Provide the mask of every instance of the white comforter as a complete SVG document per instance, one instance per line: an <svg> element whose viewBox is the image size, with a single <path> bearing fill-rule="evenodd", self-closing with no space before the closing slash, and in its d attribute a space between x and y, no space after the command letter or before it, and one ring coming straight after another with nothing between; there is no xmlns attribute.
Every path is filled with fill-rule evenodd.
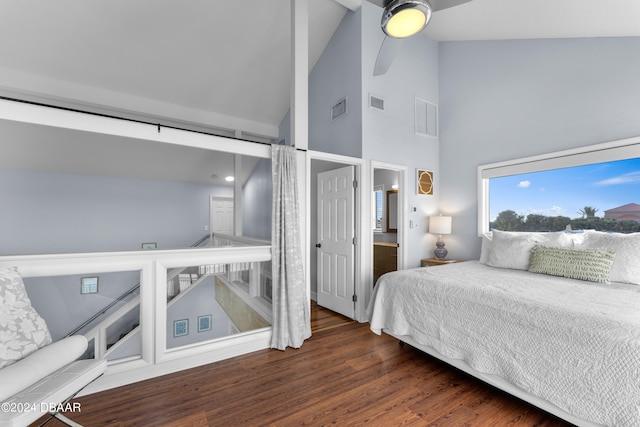
<svg viewBox="0 0 640 427"><path fill-rule="evenodd" d="M376 285L369 309L371 330L379 335L383 329L395 335L408 335L421 344L431 346L444 356L464 360L477 371L499 375L526 392L544 398L577 417L610 426L640 426L640 286L617 284L599 284L486 266L475 261L395 272L382 276Z"/></svg>

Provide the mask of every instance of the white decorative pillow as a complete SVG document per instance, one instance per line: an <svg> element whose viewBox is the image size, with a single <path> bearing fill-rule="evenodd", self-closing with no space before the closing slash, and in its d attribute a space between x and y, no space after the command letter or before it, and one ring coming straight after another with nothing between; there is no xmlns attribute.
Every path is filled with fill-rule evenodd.
<svg viewBox="0 0 640 427"><path fill-rule="evenodd" d="M492 267L505 268L510 268L516 270L527 270L529 267L529 258L531 255L531 251L535 246L548 240L539 233L533 233L513 231L507 231L493 230L493 238L491 242L491 251L489 254L489 261L487 264Z"/></svg>
<svg viewBox="0 0 640 427"><path fill-rule="evenodd" d="M545 246L560 247L573 247L575 239L575 233L569 233L565 231L560 231L556 232L544 232L534 233L542 236L543 240Z"/></svg>
<svg viewBox="0 0 640 427"><path fill-rule="evenodd" d="M50 344L52 340L46 323L34 309L28 296L21 277L16 267L0 270L0 369L11 364L44 346Z"/></svg>
<svg viewBox="0 0 640 427"><path fill-rule="evenodd" d="M529 267L529 272L545 274L602 283L608 283L610 279L610 274L615 257L615 253L606 250L588 249L578 249L559 247L537 246L532 250Z"/></svg>
<svg viewBox="0 0 640 427"><path fill-rule="evenodd" d="M622 282L640 285L640 233L632 233L628 234L618 233L612 233L596 231L584 232L583 242L579 247L593 249L605 249L609 251L615 252L616 256L612 267L610 281Z"/></svg>
<svg viewBox="0 0 640 427"><path fill-rule="evenodd" d="M480 255L479 262L482 264L488 264L490 254L491 250L492 240L492 231L485 233L482 236L481 254Z"/></svg>
<svg viewBox="0 0 640 427"><path fill-rule="evenodd" d="M480 263L502 268L513 268L526 271L529 260L529 252L537 243L542 243L546 246L552 246L572 248L574 245L575 238L573 234L562 231L554 231L550 232L546 231L535 232L531 231L506 231L494 230L482 235L482 246L480 250ZM498 253L492 257L491 253L493 250L493 235L494 231L502 235L498 238L500 242L497 246ZM509 259L509 254L503 251L517 249L521 244L525 244L514 258ZM505 240L511 240L507 244ZM515 266L506 266L516 264Z"/></svg>

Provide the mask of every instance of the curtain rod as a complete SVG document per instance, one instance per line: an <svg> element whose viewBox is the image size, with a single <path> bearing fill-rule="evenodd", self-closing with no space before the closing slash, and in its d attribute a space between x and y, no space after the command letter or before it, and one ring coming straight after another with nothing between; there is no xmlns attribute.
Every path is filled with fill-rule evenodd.
<svg viewBox="0 0 640 427"><path fill-rule="evenodd" d="M32 101L0 95L0 99L43 107L56 109L78 113L113 119L154 126L157 126L158 132L159 134L162 127L170 129L196 133L211 136L221 137L222 136L209 132L196 130L175 126L163 124L159 122L154 122L124 117L102 113L95 112L74 108L55 105L40 102ZM271 143L247 140L235 137L223 136L226 138L264 145L276 145ZM297 151L301 151L305 152L308 150L295 147Z"/></svg>

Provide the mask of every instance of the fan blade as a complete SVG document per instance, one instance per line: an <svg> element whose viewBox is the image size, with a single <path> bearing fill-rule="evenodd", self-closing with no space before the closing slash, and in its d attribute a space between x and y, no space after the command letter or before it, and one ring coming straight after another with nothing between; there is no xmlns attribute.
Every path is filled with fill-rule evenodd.
<svg viewBox="0 0 640 427"><path fill-rule="evenodd" d="M427 0L431 6L433 12L445 9L463 4L473 0ZM371 3L383 8L392 0L367 0Z"/></svg>
<svg viewBox="0 0 640 427"><path fill-rule="evenodd" d="M373 75L376 76L380 75L385 74L391 65L400 47L400 43L401 39L397 39L389 36L385 36L381 45L376 61L374 68Z"/></svg>
<svg viewBox="0 0 640 427"><path fill-rule="evenodd" d="M383 8L384 8L387 2L388 4L390 0L367 0L371 3Z"/></svg>
<svg viewBox="0 0 640 427"><path fill-rule="evenodd" d="M472 1L473 0L428 0L432 8L433 13L437 11L453 7Z"/></svg>

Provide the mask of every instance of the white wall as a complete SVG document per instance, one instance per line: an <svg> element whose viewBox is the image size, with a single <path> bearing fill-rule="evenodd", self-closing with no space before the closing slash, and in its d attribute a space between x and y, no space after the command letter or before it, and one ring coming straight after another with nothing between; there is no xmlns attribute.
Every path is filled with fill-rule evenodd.
<svg viewBox="0 0 640 427"><path fill-rule="evenodd" d="M445 240L452 257L467 259L479 258L480 244L476 229L477 203L476 173L478 165L636 136L640 135L640 38L601 38L597 39L567 39L464 42L440 43L440 107L441 143L440 160L442 213L453 215L453 234Z"/></svg>
<svg viewBox="0 0 640 427"><path fill-rule="evenodd" d="M415 135L414 106L416 97L438 104L439 96L438 44L425 36L420 35L402 40L401 47L393 63L385 75L373 77L373 67L384 36L380 28L380 21L382 9L365 1L361 9L363 18L362 37L363 120L363 158L406 166L408 170L405 186L408 196L407 227L411 221L415 226L409 230L406 244L407 268L419 267L421 259L430 256L436 239L426 233L427 216L438 212L438 202L440 193L439 154L439 142L437 138L429 138ZM434 171L435 180L435 193L430 196L416 194L415 173L418 168ZM381 112L368 107L369 93L385 100L385 111ZM411 207L416 207L416 212L412 212Z"/></svg>

